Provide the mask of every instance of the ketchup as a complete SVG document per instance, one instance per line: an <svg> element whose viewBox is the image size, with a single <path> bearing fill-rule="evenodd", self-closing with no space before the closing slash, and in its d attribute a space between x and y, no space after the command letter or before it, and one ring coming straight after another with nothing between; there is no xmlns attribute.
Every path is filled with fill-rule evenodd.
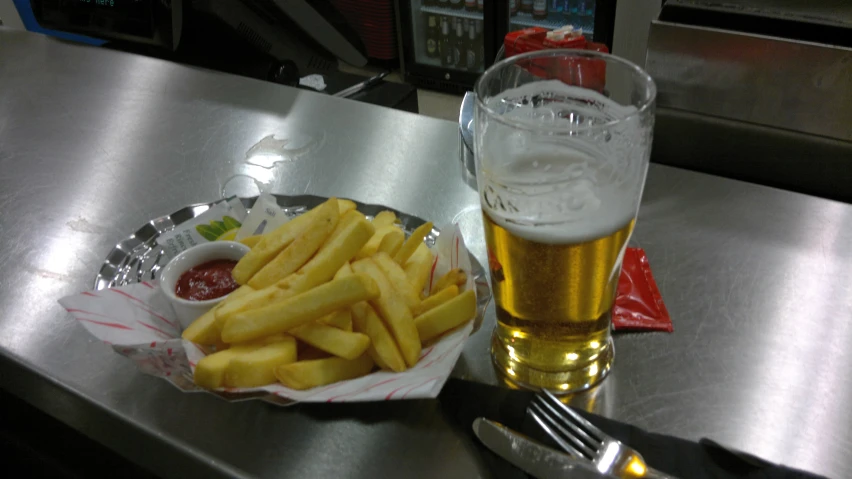
<svg viewBox="0 0 852 479"><path fill-rule="evenodd" d="M238 261L222 259L209 261L194 267L182 274L178 280L175 290L177 296L183 299L194 301L206 301L224 296L235 290L239 286L233 278L231 273Z"/></svg>

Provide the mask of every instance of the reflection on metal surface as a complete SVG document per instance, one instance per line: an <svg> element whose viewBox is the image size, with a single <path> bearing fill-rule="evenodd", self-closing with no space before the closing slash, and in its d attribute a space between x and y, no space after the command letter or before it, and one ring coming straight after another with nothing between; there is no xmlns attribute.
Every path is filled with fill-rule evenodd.
<svg viewBox="0 0 852 479"><path fill-rule="evenodd" d="M222 185L220 194L221 198L226 198L234 196L245 197L257 196L264 192L271 178L266 179L266 181L259 181L256 176L245 174L231 175ZM254 175L261 176L266 176L258 173Z"/></svg>
<svg viewBox="0 0 852 479"><path fill-rule="evenodd" d="M815 267L820 268L827 277L840 277L847 273L845 268L825 258L813 258L794 255L778 266L790 273L778 279L775 285L781 296L764 312L777 319L765 333L770 341L783 346L787 354L782 364L767 365L768 358L760 358L753 366L751 379L758 389L774 388L786 392L778 400L779 408L763 411L764 419L774 424L779 434L770 438L764 437L756 431L751 431L748 443L766 442L773 448L783 447L781 437L795 435L818 439L823 431L830 430L835 419L820 414L803 424L789 421L789 416L782 411L794 410L801 404L816 403L829 409L841 407L849 398L837 394L835 379L822 372L849 365L849 355L835 353L849 347L844 338L852 337L852 324L848 316L835 314L827 309L835 297L852 298L852 282L848 279L832 285L822 281L803 281L796 272ZM817 218L804 217L798 219L796 226L803 231L809 231L826 250L846 249L844 230L852 224L847 205L832 202L825 207L821 216ZM808 314L823 319L818 327L829 333L820 341L804 342L797 340L803 326L804 318L786 313L802 304L808 305ZM794 366L807 358L817 359L812 369ZM811 458L795 450L787 460L807 460ZM793 384L809 384L809 392L796 391L789 387ZM760 409L760 401L752 396L752 409Z"/></svg>
<svg viewBox="0 0 852 479"><path fill-rule="evenodd" d="M609 380L604 380L603 382L587 390L573 394L559 397L561 401L576 408L608 417L612 415L617 394L616 392L617 384Z"/></svg>
<svg viewBox="0 0 852 479"><path fill-rule="evenodd" d="M658 106L672 108L845 140L852 141L852 55L850 49L656 21L651 27L646 67L659 86Z"/></svg>
<svg viewBox="0 0 852 479"><path fill-rule="evenodd" d="M465 208L453 217L450 222L458 224L464 238L469 251L484 265L487 261L487 255L484 237L482 218L482 211L478 204Z"/></svg>
<svg viewBox="0 0 852 479"><path fill-rule="evenodd" d="M274 135L268 135L252 146L246 153L246 162L251 164L270 169L283 162L296 160L316 151L325 144L326 135L324 131L319 136L312 136L301 133L291 133L289 138L276 139Z"/></svg>
<svg viewBox="0 0 852 479"><path fill-rule="evenodd" d="M473 136L474 134L474 106L476 95L474 92L467 92L465 95L461 104L459 116L459 153L461 165L462 177L467 184L476 190L476 171Z"/></svg>
<svg viewBox="0 0 852 479"><path fill-rule="evenodd" d="M281 135L285 138L277 139L275 134L266 135L246 151L244 163L237 165L239 173L220 181L222 185L221 190L221 197L238 196L245 197L256 196L263 192L271 190L276 178L286 174L281 167L290 162L311 157L326 145L326 132L319 129L319 133L312 135L290 129ZM260 127L265 129L274 128L274 122L262 121Z"/></svg>

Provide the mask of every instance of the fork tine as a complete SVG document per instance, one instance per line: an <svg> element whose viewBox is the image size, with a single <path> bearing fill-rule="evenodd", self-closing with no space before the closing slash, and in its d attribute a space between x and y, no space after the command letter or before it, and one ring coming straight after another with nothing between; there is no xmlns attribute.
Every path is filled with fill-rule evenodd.
<svg viewBox="0 0 852 479"><path fill-rule="evenodd" d="M595 457L598 444L584 442L582 438L572 429L567 429L562 425L557 411L545 403L534 399L530 406L531 412L536 413L540 416L547 419L550 427L545 429L554 440L555 440L567 451L576 454L580 457L591 459Z"/></svg>
<svg viewBox="0 0 852 479"><path fill-rule="evenodd" d="M565 431L590 450L595 452L599 449L603 441L591 436L579 426L571 421L571 417L564 414L561 408L556 408L543 397L540 396L536 398L539 405L550 412L549 416L552 417L554 422L562 427Z"/></svg>
<svg viewBox="0 0 852 479"><path fill-rule="evenodd" d="M554 405L587 432L588 436L597 442L602 443L604 439L608 437L608 435L581 416L572 409L560 401L557 397L547 390L543 390L544 397L550 401L548 402Z"/></svg>
<svg viewBox="0 0 852 479"><path fill-rule="evenodd" d="M563 450L576 457L581 458L592 459L592 457L585 454L576 449L557 432L535 411L531 407L527 412L551 438L557 442Z"/></svg>

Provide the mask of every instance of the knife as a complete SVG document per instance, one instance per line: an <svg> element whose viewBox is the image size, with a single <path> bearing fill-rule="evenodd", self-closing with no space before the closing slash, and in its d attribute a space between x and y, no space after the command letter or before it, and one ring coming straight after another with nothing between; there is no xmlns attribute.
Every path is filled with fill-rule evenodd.
<svg viewBox="0 0 852 479"><path fill-rule="evenodd" d="M577 459L541 444L499 423L481 417L474 420L472 427L475 434L489 449L519 468L532 475L541 479L617 479L613 476L601 474L590 461Z"/></svg>
<svg viewBox="0 0 852 479"><path fill-rule="evenodd" d="M379 83L390 72L382 72L378 74L354 85L338 92L332 95L338 97L350 97Z"/></svg>

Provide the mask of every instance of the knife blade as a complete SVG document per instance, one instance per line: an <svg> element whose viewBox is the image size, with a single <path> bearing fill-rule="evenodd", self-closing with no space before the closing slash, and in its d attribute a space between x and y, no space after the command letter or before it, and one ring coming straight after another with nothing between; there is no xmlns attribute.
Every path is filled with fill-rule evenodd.
<svg viewBox="0 0 852 479"><path fill-rule="evenodd" d="M539 443L499 423L481 417L474 420L472 427L475 434L488 448L509 462L528 473L541 479L590 479L615 478L598 471L590 461L577 459Z"/></svg>

